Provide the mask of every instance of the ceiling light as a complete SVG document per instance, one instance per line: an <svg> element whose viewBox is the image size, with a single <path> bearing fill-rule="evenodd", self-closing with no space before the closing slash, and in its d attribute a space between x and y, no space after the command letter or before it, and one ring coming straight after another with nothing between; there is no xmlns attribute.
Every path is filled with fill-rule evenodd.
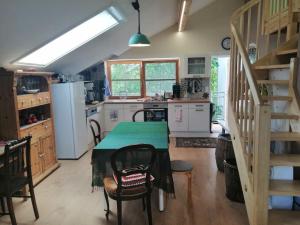
<svg viewBox="0 0 300 225"><path fill-rule="evenodd" d="M140 30L140 8L138 0L134 1L136 2L132 2L132 5L135 10L138 11L138 31L137 33L132 35L129 40L128 45L131 47L143 47L150 46L150 42L146 35L142 34Z"/></svg>
<svg viewBox="0 0 300 225"><path fill-rule="evenodd" d="M184 0L182 5L180 19L179 23L179 27L178 31L181 32L182 30L183 19L186 7L186 0Z"/></svg>

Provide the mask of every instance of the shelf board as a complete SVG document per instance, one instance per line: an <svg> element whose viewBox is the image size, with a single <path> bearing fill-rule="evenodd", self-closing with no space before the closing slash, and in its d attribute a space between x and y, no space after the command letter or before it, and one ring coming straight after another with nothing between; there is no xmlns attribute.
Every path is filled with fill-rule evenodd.
<svg viewBox="0 0 300 225"><path fill-rule="evenodd" d="M33 127L40 124L44 122L50 121L51 119L52 118L47 118L49 119L42 120L35 123L23 126L20 127L20 130L24 130L29 128L32 127Z"/></svg>

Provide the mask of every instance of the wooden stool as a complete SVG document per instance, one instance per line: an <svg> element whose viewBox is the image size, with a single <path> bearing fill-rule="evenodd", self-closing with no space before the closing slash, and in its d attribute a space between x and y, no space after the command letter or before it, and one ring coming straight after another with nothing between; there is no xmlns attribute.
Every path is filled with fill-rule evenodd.
<svg viewBox="0 0 300 225"><path fill-rule="evenodd" d="M185 173L188 179L188 191L187 196L189 201L191 201L191 195L192 189L191 191L192 183L192 172L193 168L192 164L186 161L178 160L174 160L172 161L171 162L171 166L172 172Z"/></svg>

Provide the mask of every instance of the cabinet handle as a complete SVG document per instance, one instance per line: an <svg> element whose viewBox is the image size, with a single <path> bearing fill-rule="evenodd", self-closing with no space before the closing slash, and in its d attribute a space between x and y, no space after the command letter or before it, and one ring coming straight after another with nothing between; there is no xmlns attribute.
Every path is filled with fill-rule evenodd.
<svg viewBox="0 0 300 225"><path fill-rule="evenodd" d="M197 107L203 107L205 105L194 105Z"/></svg>
<svg viewBox="0 0 300 225"><path fill-rule="evenodd" d="M182 105L175 105L175 107L182 107Z"/></svg>
<svg viewBox="0 0 300 225"><path fill-rule="evenodd" d="M45 125L44 128L47 129L48 127L48 125Z"/></svg>
<svg viewBox="0 0 300 225"><path fill-rule="evenodd" d="M39 154L39 157L42 158L44 157L45 153L41 154Z"/></svg>
<svg viewBox="0 0 300 225"><path fill-rule="evenodd" d="M194 111L201 112L205 110L202 109L197 109Z"/></svg>

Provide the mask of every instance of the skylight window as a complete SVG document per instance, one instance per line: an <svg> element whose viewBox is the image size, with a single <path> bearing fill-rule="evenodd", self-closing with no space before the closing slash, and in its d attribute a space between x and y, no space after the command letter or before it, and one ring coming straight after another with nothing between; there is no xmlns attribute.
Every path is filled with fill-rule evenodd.
<svg viewBox="0 0 300 225"><path fill-rule="evenodd" d="M110 29L119 24L119 22L109 11L105 10L67 32L52 41L26 56L13 63L15 64L27 66L45 67L79 47L96 37Z"/></svg>

